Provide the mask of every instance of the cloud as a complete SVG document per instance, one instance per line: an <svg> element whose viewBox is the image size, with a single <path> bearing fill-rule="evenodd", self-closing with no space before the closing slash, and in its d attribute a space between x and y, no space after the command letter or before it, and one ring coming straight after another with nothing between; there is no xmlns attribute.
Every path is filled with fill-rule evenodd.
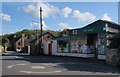
<svg viewBox="0 0 120 77"><path fill-rule="evenodd" d="M42 21L44 31L45 30L49 28L45 22L46 21Z"/></svg>
<svg viewBox="0 0 120 77"><path fill-rule="evenodd" d="M72 9L68 7L65 7L62 11L63 16L66 18L68 17L68 16L72 11Z"/></svg>
<svg viewBox="0 0 120 77"><path fill-rule="evenodd" d="M40 10L39 12L41 6L43 11L42 15L43 13L43 18L48 18L48 17L56 14L59 10L58 8L54 6L44 2L39 2L41 3L37 3L33 5L28 5L23 7L23 10L27 13L32 15L36 17L40 17Z"/></svg>
<svg viewBox="0 0 120 77"><path fill-rule="evenodd" d="M63 29L71 29L71 28L68 23L59 23L58 26L59 26Z"/></svg>
<svg viewBox="0 0 120 77"><path fill-rule="evenodd" d="M96 18L96 16L89 12L86 12L82 13L78 10L74 10L73 13L73 14L72 18L78 21L79 22L88 22L92 20L95 20Z"/></svg>
<svg viewBox="0 0 120 77"><path fill-rule="evenodd" d="M34 21L30 23L30 27L31 26L35 29L40 29L40 24L37 22ZM49 28L45 22L46 21L42 21L44 31L45 30Z"/></svg>
<svg viewBox="0 0 120 77"><path fill-rule="evenodd" d="M3 20L7 21L11 21L11 16L7 14L1 13L0 14L0 18Z"/></svg>
<svg viewBox="0 0 120 77"><path fill-rule="evenodd" d="M1 33L0 32L0 36L5 34Z"/></svg>
<svg viewBox="0 0 120 77"><path fill-rule="evenodd" d="M109 17L107 13L105 13L102 17L101 19L103 20L112 21L110 17Z"/></svg>

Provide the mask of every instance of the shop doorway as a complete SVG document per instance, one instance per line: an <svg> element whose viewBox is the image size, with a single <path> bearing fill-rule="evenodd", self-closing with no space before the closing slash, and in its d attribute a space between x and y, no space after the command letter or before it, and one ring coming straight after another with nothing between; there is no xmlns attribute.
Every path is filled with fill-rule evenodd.
<svg viewBox="0 0 120 77"><path fill-rule="evenodd" d="M97 34L87 34L87 44L92 52L95 54L95 58L97 58L97 51L96 46L97 38L98 40Z"/></svg>

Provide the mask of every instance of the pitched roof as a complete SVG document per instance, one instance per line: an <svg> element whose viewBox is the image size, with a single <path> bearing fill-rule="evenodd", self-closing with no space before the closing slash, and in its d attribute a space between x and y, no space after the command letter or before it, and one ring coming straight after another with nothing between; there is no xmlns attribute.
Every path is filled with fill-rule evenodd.
<svg viewBox="0 0 120 77"><path fill-rule="evenodd" d="M103 24L107 23L109 27L110 27L120 30L120 24L115 23L115 22L104 20L98 20L94 22L87 25L87 26L81 28L71 29L68 30L75 30L87 28L97 26L102 26L102 23L105 23Z"/></svg>
<svg viewBox="0 0 120 77"><path fill-rule="evenodd" d="M18 37L13 38L13 42L16 42L22 37L20 36Z"/></svg>
<svg viewBox="0 0 120 77"><path fill-rule="evenodd" d="M49 32L47 32L41 35L39 35L39 37L40 39L42 35L43 36L46 34L50 34L54 39L54 36ZM28 43L33 43L34 42L38 39L36 38L32 40Z"/></svg>
<svg viewBox="0 0 120 77"><path fill-rule="evenodd" d="M45 34L50 34L53 38L54 36L49 32L45 32L47 33L42 34L43 37ZM41 36L40 34L39 38L41 38Z"/></svg>

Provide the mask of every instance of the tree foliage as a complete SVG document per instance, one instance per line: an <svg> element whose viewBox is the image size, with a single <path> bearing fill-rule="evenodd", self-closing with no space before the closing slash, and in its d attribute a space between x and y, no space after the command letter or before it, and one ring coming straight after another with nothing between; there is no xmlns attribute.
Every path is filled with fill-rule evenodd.
<svg viewBox="0 0 120 77"><path fill-rule="evenodd" d="M3 46L7 46L9 42L9 38L8 40L7 36L3 36L2 39L2 44Z"/></svg>
<svg viewBox="0 0 120 77"><path fill-rule="evenodd" d="M27 35L28 39L32 39L36 38L37 34L37 32L39 36L41 31L39 30L32 30L24 29L24 30L16 32L17 33L11 34L6 34L2 36L2 45L4 46L8 44L8 43L13 41L14 37L18 37L22 35L23 34L25 34L26 37ZM44 30L43 33L50 32L52 35L53 33L53 36L57 37L59 35L59 31L48 30Z"/></svg>

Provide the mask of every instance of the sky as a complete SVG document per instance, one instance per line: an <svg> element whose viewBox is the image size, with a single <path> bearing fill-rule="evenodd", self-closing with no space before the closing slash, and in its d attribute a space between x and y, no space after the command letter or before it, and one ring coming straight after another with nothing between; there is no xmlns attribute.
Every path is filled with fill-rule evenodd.
<svg viewBox="0 0 120 77"><path fill-rule="evenodd" d="M57 31L65 29L65 28L70 29L80 28L86 26L86 25L95 21L99 19L106 20L118 23L118 3L116 2L38 2L40 3L36 2L2 2L2 13L1 11L0 16L2 19L2 34L5 34L14 33L18 31L20 31L24 29L39 29L39 23L40 19L39 12L40 9L38 8L42 7L43 12L42 10L43 19L42 24L43 22L43 29L46 30L57 30Z"/></svg>

